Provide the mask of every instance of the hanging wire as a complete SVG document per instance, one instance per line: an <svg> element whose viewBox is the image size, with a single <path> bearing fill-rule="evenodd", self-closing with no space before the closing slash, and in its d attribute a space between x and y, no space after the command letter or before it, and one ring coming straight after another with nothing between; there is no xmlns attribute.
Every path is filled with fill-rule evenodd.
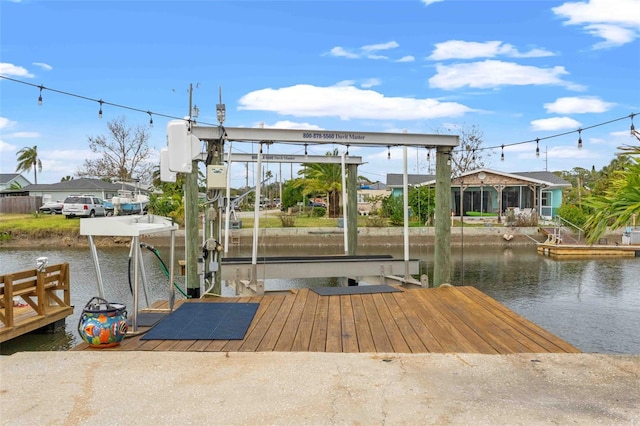
<svg viewBox="0 0 640 426"><path fill-rule="evenodd" d="M1 79L37 88L42 92L44 90L89 101L97 102L101 105L109 106L144 113L151 113L159 117L188 121L190 126L190 120L182 117L151 111L126 105L124 105L73 93L27 82L2 75L0 75ZM633 122L633 117L639 113L631 113L631 114L577 129L544 137L505 144L477 148L479 151L496 149L505 146L513 146L535 142L538 142L543 140L556 138L606 125L629 118L632 120L631 127L631 133L635 136L635 128ZM200 122L200 124L217 127L219 123L214 123ZM388 146L389 151L388 158L390 158L390 146ZM456 152L461 149L451 151ZM39 95L39 103L41 97Z"/></svg>

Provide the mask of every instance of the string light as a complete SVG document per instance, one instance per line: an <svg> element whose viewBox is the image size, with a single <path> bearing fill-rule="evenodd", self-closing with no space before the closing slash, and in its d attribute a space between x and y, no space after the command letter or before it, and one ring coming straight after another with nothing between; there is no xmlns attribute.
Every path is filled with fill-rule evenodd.
<svg viewBox="0 0 640 426"><path fill-rule="evenodd" d="M583 130L579 129L578 130L579 135L578 144L578 149L582 149L583 144L581 136L581 131Z"/></svg>
<svg viewBox="0 0 640 426"><path fill-rule="evenodd" d="M430 162L431 158L430 151L431 151L428 147L427 150L427 162Z"/></svg>
<svg viewBox="0 0 640 426"><path fill-rule="evenodd" d="M346 147L346 151L345 155L348 156L349 156L349 144L347 144Z"/></svg>
<svg viewBox="0 0 640 426"><path fill-rule="evenodd" d="M476 161L476 152L475 154L476 149L474 147L472 150L472 160L475 161Z"/></svg>
<svg viewBox="0 0 640 426"><path fill-rule="evenodd" d="M305 143L304 146L304 152L305 158L308 157L308 153L307 148L308 148L308 144Z"/></svg>
<svg viewBox="0 0 640 426"><path fill-rule="evenodd" d="M102 99L101 99L98 101L100 106L98 114L98 117L101 118L103 117L102 104L104 103Z"/></svg>
<svg viewBox="0 0 640 426"><path fill-rule="evenodd" d="M149 123L150 127L153 127L153 120L152 113L149 111L146 112L149 114L150 119Z"/></svg>
<svg viewBox="0 0 640 426"><path fill-rule="evenodd" d="M539 144L539 140L540 139L536 138L536 157L539 157L540 155Z"/></svg>
<svg viewBox="0 0 640 426"><path fill-rule="evenodd" d="M0 74L0 79L2 79L38 88L40 92L38 103L40 106L42 99L42 90L48 90L57 93L89 101L100 103L99 117L102 109L102 105L109 105L118 108L144 113L151 113L164 118L190 121L184 117L165 114L146 110L129 106L106 101L56 89L23 81L6 76ZM587 130L606 125L629 118L631 119L631 123L630 130L632 135L635 136L637 132L634 125L633 120L638 113L632 113L629 115L623 116L582 128L531 140L527 140L515 142L500 146L497 145L477 148L478 151L491 150L506 146L513 146L535 142L538 144L540 140L552 139L567 135L576 132L581 133L582 130ZM202 125L216 126L221 124L216 124L204 122L201 122ZM468 149L465 145L462 149ZM390 158L390 151L387 157ZM191 127L189 122L189 128Z"/></svg>
<svg viewBox="0 0 640 426"><path fill-rule="evenodd" d="M505 158L504 153L504 145L505 144L501 145L501 161L504 161Z"/></svg>
<svg viewBox="0 0 640 426"><path fill-rule="evenodd" d="M387 146L388 150L388 155L387 157L389 161L391 158L390 147L389 145Z"/></svg>

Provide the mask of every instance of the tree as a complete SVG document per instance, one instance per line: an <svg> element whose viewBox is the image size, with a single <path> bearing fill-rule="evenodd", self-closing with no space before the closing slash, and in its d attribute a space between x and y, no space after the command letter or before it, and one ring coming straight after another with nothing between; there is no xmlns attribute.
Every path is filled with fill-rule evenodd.
<svg viewBox="0 0 640 426"><path fill-rule="evenodd" d="M73 177L69 175L65 176L61 178L61 182L64 182L73 180Z"/></svg>
<svg viewBox="0 0 640 426"><path fill-rule="evenodd" d="M152 166L148 162L151 152L148 142L150 136L146 127L139 126L132 130L126 124L125 117L120 117L106 123L110 133L107 138L102 135L88 138L90 148L92 152L103 154L99 159L86 159L77 174L81 177L88 177L107 178L115 180L139 180L148 183L151 179L151 172Z"/></svg>
<svg viewBox="0 0 640 426"><path fill-rule="evenodd" d="M281 202L282 208L287 209L287 208L296 206L298 202L304 201L303 200L302 185L296 184L300 179L301 178L286 181L283 185L283 191L282 198Z"/></svg>
<svg viewBox="0 0 640 426"><path fill-rule="evenodd" d="M603 194L593 194L584 199L584 204L592 208L594 212L587 219L585 226L588 242L593 243L605 233L608 227L612 229L617 229L627 225L636 218L640 217L640 145L636 146L628 146L618 147L624 152L619 157L619 164L625 164L624 169L611 172L607 187Z"/></svg>
<svg viewBox="0 0 640 426"><path fill-rule="evenodd" d="M303 187L303 195L328 194L329 207L329 217L338 217L340 214L340 195L342 188L342 174L340 164L302 163L303 168L297 173L305 177L297 181L296 185ZM326 156L339 156L338 148L334 148L333 152L327 152Z"/></svg>
<svg viewBox="0 0 640 426"><path fill-rule="evenodd" d="M18 163L16 168L16 172L29 172L33 167L34 173L34 183L37 184L37 171L42 171L42 161L38 158L37 145L32 147L25 147L17 152L18 158L17 157Z"/></svg>
<svg viewBox="0 0 640 426"><path fill-rule="evenodd" d="M408 203L412 210L412 213L418 217L421 223L425 224L431 221L435 211L435 189L427 186L419 186L410 189L408 195Z"/></svg>
<svg viewBox="0 0 640 426"><path fill-rule="evenodd" d="M452 162L451 166L452 172L452 176L458 176L465 172L485 167L486 160L491 156L491 152L487 150L483 150L481 146L484 141L484 135L481 129L474 125L469 126L465 124L452 129L448 128L444 130L436 130L437 134L453 134L458 133L460 138L460 145L452 151Z"/></svg>

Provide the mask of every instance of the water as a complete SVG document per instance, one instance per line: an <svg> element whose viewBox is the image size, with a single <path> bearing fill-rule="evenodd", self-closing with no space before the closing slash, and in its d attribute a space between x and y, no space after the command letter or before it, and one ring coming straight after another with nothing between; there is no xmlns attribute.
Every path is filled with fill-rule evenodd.
<svg viewBox="0 0 640 426"><path fill-rule="evenodd" d="M562 338L585 352L631 354L640 354L640 258L554 260L538 255L534 247L472 247L452 251L452 282L457 285L472 285L521 315ZM0 249L0 274L35 268L35 258L47 256L50 264L68 262L70 266L72 304L76 307L73 315L67 318L65 330L50 334L31 334L3 343L0 352L6 354L29 350L67 350L81 342L76 329L84 305L94 296L98 295L93 263L88 249L65 248L60 250L40 250ZM128 282L128 250L122 248L98 249L101 269L104 276L105 299L132 307L133 301ZM168 298L168 280L154 254L144 249L143 256L149 286L147 295L149 303ZM268 289L281 289L333 285L344 285L344 279L321 279L269 280L265 283ZM429 247L412 247L411 258L427 259L427 273L433 276L432 251ZM400 259L403 255L402 248L368 248L359 250L359 254L391 254ZM268 256L299 255L300 249L269 249ZM334 249L319 248L310 251L305 248L305 254L340 254ZM249 252L239 250L228 255L232 256L250 256ZM164 261L170 256L167 248L159 248ZM223 286L223 295L232 295L231 289ZM146 306L146 299L140 291L141 306ZM176 282L184 284L183 277L176 275Z"/></svg>

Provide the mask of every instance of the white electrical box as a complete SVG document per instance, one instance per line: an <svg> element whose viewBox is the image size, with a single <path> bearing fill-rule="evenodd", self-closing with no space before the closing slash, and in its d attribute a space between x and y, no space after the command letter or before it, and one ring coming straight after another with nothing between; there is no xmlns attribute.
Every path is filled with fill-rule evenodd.
<svg viewBox="0 0 640 426"><path fill-rule="evenodd" d="M171 182L175 183L177 178L176 173L169 170L169 151L167 147L163 147L160 151L160 160L161 182Z"/></svg>
<svg viewBox="0 0 640 426"><path fill-rule="evenodd" d="M227 171L225 165L207 165L207 189L221 189L226 188L227 182Z"/></svg>

